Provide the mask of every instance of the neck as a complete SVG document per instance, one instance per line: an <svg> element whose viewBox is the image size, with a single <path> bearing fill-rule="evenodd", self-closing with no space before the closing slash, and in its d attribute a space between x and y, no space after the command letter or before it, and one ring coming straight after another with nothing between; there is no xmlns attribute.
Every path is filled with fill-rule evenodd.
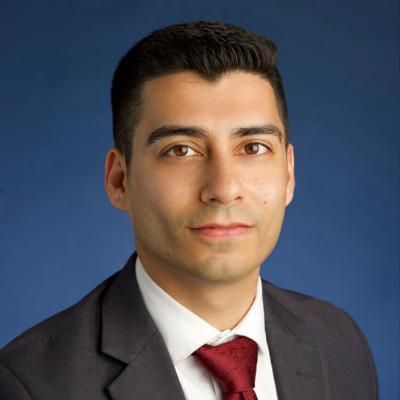
<svg viewBox="0 0 400 400"><path fill-rule="evenodd" d="M237 281L233 282L207 282L195 280L180 274L175 274L165 268L158 268L148 262L140 256L140 259L145 270L152 280L177 301L201 318L219 330L232 329L241 321L248 311L255 299L259 274L259 268L257 268L249 274Z"/></svg>

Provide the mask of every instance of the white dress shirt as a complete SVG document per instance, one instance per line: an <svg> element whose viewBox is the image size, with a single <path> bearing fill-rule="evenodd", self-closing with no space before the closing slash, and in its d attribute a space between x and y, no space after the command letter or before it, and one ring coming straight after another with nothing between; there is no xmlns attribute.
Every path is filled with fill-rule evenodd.
<svg viewBox="0 0 400 400"><path fill-rule="evenodd" d="M233 330L227 329L222 332L205 321L178 302L155 283L145 271L139 257L137 257L135 270L138 284L146 306L165 342L184 393L186 400L222 400L222 392L217 382L192 353L204 344L215 345L230 341L239 335L249 337L258 344L258 357L255 387L255 391L259 400L277 400L277 396L265 329L261 279L258 280L256 296L251 308L237 326Z"/></svg>

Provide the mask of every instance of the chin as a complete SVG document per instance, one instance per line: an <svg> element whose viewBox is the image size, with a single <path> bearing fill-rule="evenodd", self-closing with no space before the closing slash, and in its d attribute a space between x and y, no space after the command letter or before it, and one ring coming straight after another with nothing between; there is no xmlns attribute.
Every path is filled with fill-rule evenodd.
<svg viewBox="0 0 400 400"><path fill-rule="evenodd" d="M242 280L253 273L258 269L258 264L256 262L252 263L248 257L230 257L226 255L222 255L216 258L214 254L204 258L195 265L189 266L190 274L194 279L206 283L218 284L225 283L234 283Z"/></svg>

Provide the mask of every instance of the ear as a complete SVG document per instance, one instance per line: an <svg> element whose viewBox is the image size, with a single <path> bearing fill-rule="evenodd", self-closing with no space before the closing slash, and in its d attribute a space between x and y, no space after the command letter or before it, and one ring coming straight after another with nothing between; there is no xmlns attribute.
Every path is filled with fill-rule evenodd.
<svg viewBox="0 0 400 400"><path fill-rule="evenodd" d="M114 207L123 211L128 211L127 190L127 169L125 160L120 151L116 148L111 148L107 153L105 163L105 167L104 186L110 201Z"/></svg>
<svg viewBox="0 0 400 400"><path fill-rule="evenodd" d="M294 149L292 144L289 144L287 150L287 156L286 154L287 161L288 175L288 179L286 191L286 206L288 206L291 202L293 198L294 194L295 184L294 163Z"/></svg>

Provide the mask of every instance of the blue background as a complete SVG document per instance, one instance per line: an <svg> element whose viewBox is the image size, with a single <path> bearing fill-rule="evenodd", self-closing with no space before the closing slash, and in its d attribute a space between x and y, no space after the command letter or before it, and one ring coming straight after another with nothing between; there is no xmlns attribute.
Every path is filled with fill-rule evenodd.
<svg viewBox="0 0 400 400"><path fill-rule="evenodd" d="M100 281L122 267L133 249L134 238L128 217L110 206L103 187L104 156L112 143L109 91L113 71L120 57L135 42L153 30L168 24L198 19L214 19L234 23L272 38L280 47L280 68L286 87L296 159L297 184L294 202L289 206L278 246L263 267L262 276L281 286L313 295L335 303L353 316L367 336L377 365L382 399L398 399L399 351L399 244L398 213L399 109L398 1L299 1L295 0L179 1L38 1L2 0L0 14L1 61L0 65L1 109L0 131L0 347L30 326L75 302Z"/></svg>

